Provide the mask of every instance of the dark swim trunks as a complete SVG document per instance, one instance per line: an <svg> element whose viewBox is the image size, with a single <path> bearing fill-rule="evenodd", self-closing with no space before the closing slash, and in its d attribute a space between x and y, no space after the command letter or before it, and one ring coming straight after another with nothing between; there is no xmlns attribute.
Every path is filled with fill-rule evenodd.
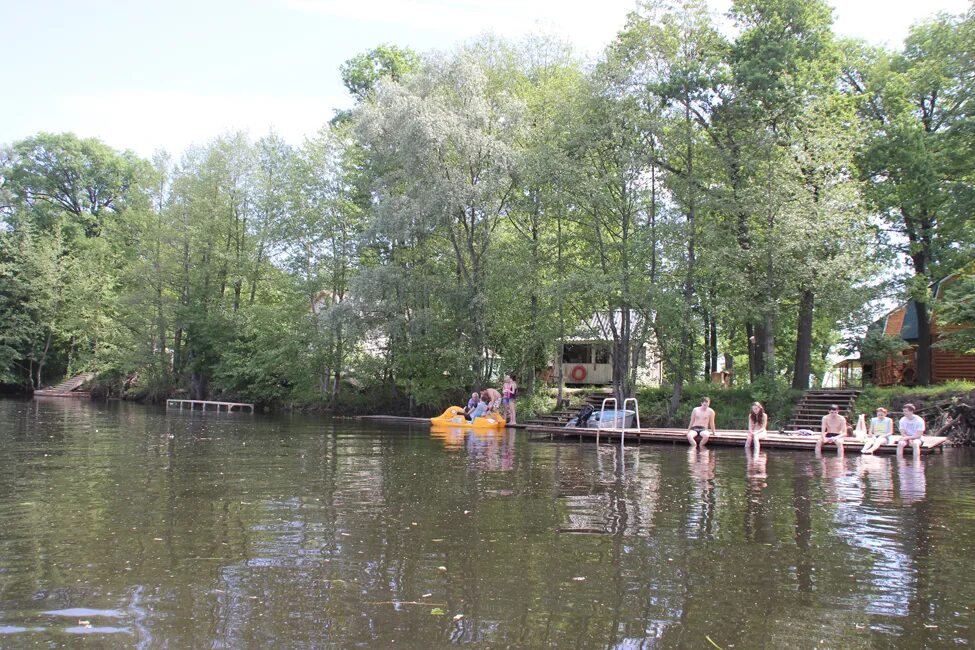
<svg viewBox="0 0 975 650"><path fill-rule="evenodd" d="M700 426L694 426L689 429L697 434L694 436L695 440L699 440L703 439L702 433L705 431L706 427Z"/></svg>
<svg viewBox="0 0 975 650"><path fill-rule="evenodd" d="M831 439L839 436L842 434L839 432L834 432L830 433L826 433L825 436L827 439Z"/></svg>

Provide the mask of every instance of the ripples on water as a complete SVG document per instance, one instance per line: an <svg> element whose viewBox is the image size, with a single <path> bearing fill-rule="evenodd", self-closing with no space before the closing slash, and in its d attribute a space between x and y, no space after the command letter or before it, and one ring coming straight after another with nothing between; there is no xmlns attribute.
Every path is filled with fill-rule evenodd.
<svg viewBox="0 0 975 650"><path fill-rule="evenodd" d="M298 418L171 413L131 405L49 400L0 404L0 647L73 647L81 637L101 647L441 647L445 646L633 648L720 647L965 647L973 644L971 554L975 537L975 454L953 449L925 459L823 455L770 450L753 459L737 448L689 451L684 447L559 444L510 433L476 435Z"/></svg>

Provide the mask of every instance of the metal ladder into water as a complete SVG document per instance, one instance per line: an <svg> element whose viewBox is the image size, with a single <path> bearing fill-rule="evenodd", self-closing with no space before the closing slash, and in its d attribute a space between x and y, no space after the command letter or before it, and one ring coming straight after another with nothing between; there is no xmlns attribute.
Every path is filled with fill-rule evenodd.
<svg viewBox="0 0 975 650"><path fill-rule="evenodd" d="M611 431L617 430L617 427L603 427L603 418L608 404L612 403L614 412L618 414L622 412L622 422L623 426L619 427L621 445L621 449L624 444L626 428L626 417L625 413L627 405L632 402L634 406L633 408L635 415L636 429L637 433L641 429L638 401L636 397L625 398L623 401L623 406L620 410L616 397L604 398L601 406L599 422L597 426L596 443L598 445L600 431L604 429Z"/></svg>

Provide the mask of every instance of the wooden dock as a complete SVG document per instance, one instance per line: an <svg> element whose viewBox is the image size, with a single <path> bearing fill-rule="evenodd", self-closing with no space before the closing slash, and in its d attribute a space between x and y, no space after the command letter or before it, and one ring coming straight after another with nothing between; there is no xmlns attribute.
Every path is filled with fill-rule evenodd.
<svg viewBox="0 0 975 650"><path fill-rule="evenodd" d="M254 413L254 405L249 403L224 402L218 401L181 399L167 399L167 409L171 408L181 410L187 408L191 411L197 410L198 405L200 411L206 411L212 407L215 411L219 412L223 410L229 413L235 409L239 412L243 412L246 408L250 413Z"/></svg>
<svg viewBox="0 0 975 650"><path fill-rule="evenodd" d="M620 441L620 429L604 429L572 428L538 425L529 425L526 430L531 434L541 434L552 439L558 439L593 442L598 438L600 442ZM678 429L644 428L638 429L625 429L625 444L666 443L689 446L686 435L686 430ZM761 440L760 447L767 449L798 449L814 451L818 440L818 435L805 436L779 433L770 433ZM734 446L743 447L748 433L743 430L719 430L709 438L708 446ZM947 437L924 436L921 450L923 454L943 450ZM846 451L859 453L864 441L848 437L843 444ZM883 445L876 453L895 453L897 447L896 443ZM823 444L823 450L828 453L835 453L836 447L831 444ZM909 447L904 453L913 453Z"/></svg>

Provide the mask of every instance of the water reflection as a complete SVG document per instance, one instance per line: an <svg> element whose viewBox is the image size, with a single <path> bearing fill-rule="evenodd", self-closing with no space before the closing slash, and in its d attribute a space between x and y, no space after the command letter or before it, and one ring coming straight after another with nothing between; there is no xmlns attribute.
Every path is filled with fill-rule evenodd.
<svg viewBox="0 0 975 650"><path fill-rule="evenodd" d="M900 500L906 504L915 503L924 499L926 495L926 481L924 463L922 459L914 457L908 460L903 456L897 457L899 493Z"/></svg>
<svg viewBox="0 0 975 650"><path fill-rule="evenodd" d="M869 502L888 503L894 499L894 492L892 472L892 460L889 456L869 455L862 455L858 462L858 476L864 487L865 500Z"/></svg>
<svg viewBox="0 0 975 650"><path fill-rule="evenodd" d="M511 471L514 467L514 453L516 433L512 430L493 431L479 431L457 427L437 427L430 431L431 438L440 442L449 451L466 451L472 467L488 471Z"/></svg>
<svg viewBox="0 0 975 650"><path fill-rule="evenodd" d="M688 522L688 536L695 538L712 539L714 535L715 513L717 501L715 491L715 455L707 448L700 449L695 446L689 449L687 455L689 474L693 481L695 488L692 493L692 502L697 501L697 507L691 507Z"/></svg>
<svg viewBox="0 0 975 650"><path fill-rule="evenodd" d="M962 451L919 460L847 454L846 458L764 450L756 456L729 449L532 442L513 432L376 428L311 420L169 415L126 405L92 405L0 403L0 627L0 646L59 646L77 643L75 633L102 647L436 647L462 643L491 647L712 647L807 647L945 647L971 637L970 549L975 546L975 455Z"/></svg>

